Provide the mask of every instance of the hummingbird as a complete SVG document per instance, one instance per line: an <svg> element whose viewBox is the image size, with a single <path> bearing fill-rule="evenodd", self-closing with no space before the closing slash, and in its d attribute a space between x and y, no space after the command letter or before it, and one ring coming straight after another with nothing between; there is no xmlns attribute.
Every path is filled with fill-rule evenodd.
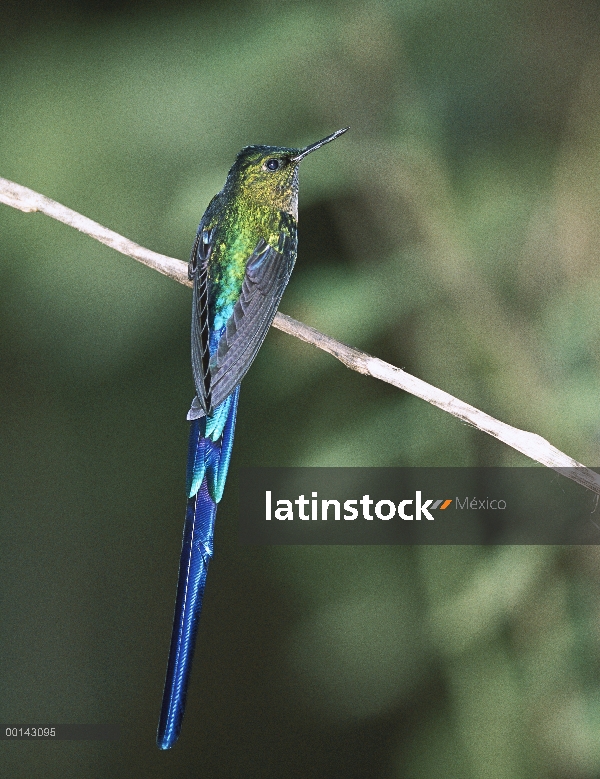
<svg viewBox="0 0 600 779"><path fill-rule="evenodd" d="M216 507L222 497L231 456L240 384L266 337L293 269L297 255L298 165L307 155L348 131L346 127L302 149L271 146L247 146L239 152L221 191L211 200L199 224L188 267L188 275L193 284L191 339L191 358L196 395L186 418L191 422L187 466L187 503L173 625L157 739L159 749L170 749L179 737L209 562L212 557Z"/></svg>

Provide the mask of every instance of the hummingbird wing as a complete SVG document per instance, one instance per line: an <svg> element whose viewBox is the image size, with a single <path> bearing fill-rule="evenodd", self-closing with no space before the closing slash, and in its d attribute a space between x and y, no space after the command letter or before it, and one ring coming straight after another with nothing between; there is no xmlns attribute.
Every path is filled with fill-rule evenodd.
<svg viewBox="0 0 600 779"><path fill-rule="evenodd" d="M210 253L210 246L202 236L207 233L206 240L211 238L207 231L199 232L195 252L198 258L205 258L195 278L194 291L196 311L192 352L192 361L196 386L198 394L188 415L189 420L201 417L224 400L242 380L253 361L268 332L293 269L296 255L296 241L294 233L280 232L277 249L271 246L261 238L247 262L245 275L240 295L228 320L215 354L210 359L208 343L208 279L206 267Z"/></svg>
<svg viewBox="0 0 600 779"><path fill-rule="evenodd" d="M248 261L240 296L227 323L211 365L211 390L214 404L220 403L242 380L253 361L269 330L290 277L295 261L295 241L289 234L281 232L277 250L261 239Z"/></svg>
<svg viewBox="0 0 600 779"><path fill-rule="evenodd" d="M211 393L210 354L209 348L210 334L208 310L208 261L212 251L215 229L205 229L202 223L198 230L192 251L188 269L188 277L194 280L193 293L191 353L192 351L192 369L195 386L198 394L197 399L205 414L211 406Z"/></svg>

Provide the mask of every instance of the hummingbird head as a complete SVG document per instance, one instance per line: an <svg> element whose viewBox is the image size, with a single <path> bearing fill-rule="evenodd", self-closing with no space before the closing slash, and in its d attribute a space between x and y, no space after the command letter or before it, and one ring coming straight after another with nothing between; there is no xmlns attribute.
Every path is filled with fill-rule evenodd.
<svg viewBox="0 0 600 779"><path fill-rule="evenodd" d="M229 172L226 186L231 186L244 201L250 201L259 206L273 208L290 213L297 219L298 183L298 165L305 156L346 132L348 127L337 131L331 135L302 149L268 146L248 146L240 151L233 166Z"/></svg>

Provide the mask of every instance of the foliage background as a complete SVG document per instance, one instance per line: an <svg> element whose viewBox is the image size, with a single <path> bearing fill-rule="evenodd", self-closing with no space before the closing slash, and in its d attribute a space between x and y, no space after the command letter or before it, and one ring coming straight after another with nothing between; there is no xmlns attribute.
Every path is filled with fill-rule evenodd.
<svg viewBox="0 0 600 779"><path fill-rule="evenodd" d="M124 731L120 742L0 743L1 774L8 777L331 777L589 779L600 776L600 583L598 551L592 547L250 548L236 543L237 469L244 465L525 465L513 452L422 402L344 369L330 358L274 330L243 385L230 486L222 502L183 735L172 753L159 753L154 740L169 639L184 505L185 415L193 392L189 360L189 291L51 220L0 209L0 722L118 722ZM299 260L281 310L391 362L514 425L536 431L584 464L600 465L600 317L600 73L598 4L592 0L356 0L157 3L111 1L48 3L4 2L0 11L0 174L41 192L154 249L186 260L199 218L240 148L250 142L301 146L347 124L352 132L302 164Z"/></svg>

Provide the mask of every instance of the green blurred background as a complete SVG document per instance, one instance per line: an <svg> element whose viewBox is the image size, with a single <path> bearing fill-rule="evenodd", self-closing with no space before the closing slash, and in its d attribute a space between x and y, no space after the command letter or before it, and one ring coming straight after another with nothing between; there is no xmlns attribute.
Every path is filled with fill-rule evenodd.
<svg viewBox="0 0 600 779"><path fill-rule="evenodd" d="M0 722L108 722L122 724L120 742L0 743L0 774L11 779L105 777L389 777L399 779L593 779L600 776L600 556L594 547L350 547L244 548L237 543L237 470L243 465L522 465L525 458L421 401L345 369L331 358L273 330L243 384L230 482L222 503L182 738L171 753L159 753L154 741L169 641L184 509L187 410L193 393L189 356L190 291L50 219L0 208ZM42 192L152 249L187 260L199 218L242 145L255 143L301 146L349 124L352 132L302 164L298 261L282 311L403 368L511 424L535 431L588 466L600 465L600 71L598 3L591 0L483 0L171 2L40 2L3 3L0 12L0 175Z"/></svg>

